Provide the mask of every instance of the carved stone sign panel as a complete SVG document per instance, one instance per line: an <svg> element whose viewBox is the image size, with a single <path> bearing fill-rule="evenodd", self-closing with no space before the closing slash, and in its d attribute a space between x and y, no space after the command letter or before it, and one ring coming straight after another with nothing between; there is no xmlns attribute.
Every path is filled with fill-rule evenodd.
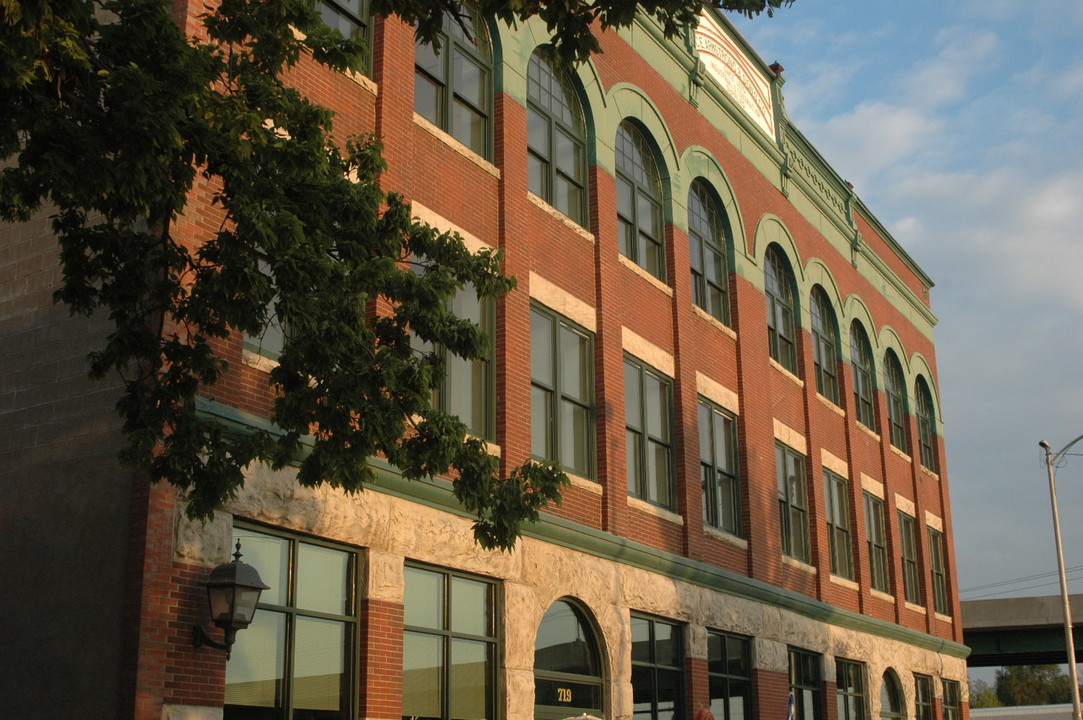
<svg viewBox="0 0 1083 720"><path fill-rule="evenodd" d="M775 138L775 119L770 84L757 67L742 51L710 11L705 11L701 15L696 32L695 44L709 76L719 84L745 112L771 138Z"/></svg>

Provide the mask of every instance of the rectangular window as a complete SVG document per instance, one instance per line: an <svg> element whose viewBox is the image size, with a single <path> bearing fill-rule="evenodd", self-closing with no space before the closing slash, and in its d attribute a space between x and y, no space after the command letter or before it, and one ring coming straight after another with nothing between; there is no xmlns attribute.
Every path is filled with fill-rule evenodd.
<svg viewBox="0 0 1083 720"><path fill-rule="evenodd" d="M750 641L746 637L716 632L708 632L708 670L710 710L716 720L752 720L752 693Z"/></svg>
<svg viewBox="0 0 1083 720"><path fill-rule="evenodd" d="M669 509L676 509L676 499L673 485L672 438L672 421L673 405L671 380L636 359L625 357L626 444L628 493L633 496Z"/></svg>
<svg viewBox="0 0 1083 720"><path fill-rule="evenodd" d="M320 0L317 6L323 22L331 28L337 30L347 39L361 40L367 48L371 47L369 28L371 21L368 0ZM366 74L371 66L371 54L367 53L365 60L365 68Z"/></svg>
<svg viewBox="0 0 1083 720"><path fill-rule="evenodd" d="M933 680L930 676L914 673L915 685L915 698L916 720L934 720Z"/></svg>
<svg viewBox="0 0 1083 720"><path fill-rule="evenodd" d="M402 714L404 719L456 720L465 718L490 720L495 717L496 663L496 600L494 583L473 576L409 564L405 569Z"/></svg>
<svg viewBox="0 0 1083 720"><path fill-rule="evenodd" d="M358 554L349 548L264 530L235 526L232 540L240 542L244 561L256 569L269 589L263 592L252 623L234 646L226 671L224 719L275 718L320 718L324 720L343 720L354 717L354 679L357 674L358 621L357 598Z"/></svg>
<svg viewBox="0 0 1083 720"><path fill-rule="evenodd" d="M853 580L853 567L849 507L849 485L846 479L826 469L824 473L828 534L830 552L831 574Z"/></svg>
<svg viewBox="0 0 1083 720"><path fill-rule="evenodd" d="M934 606L935 612L944 615L951 615L951 608L949 602L945 558L944 537L942 532L930 527L928 530L930 543L930 553Z"/></svg>
<svg viewBox="0 0 1083 720"><path fill-rule="evenodd" d="M740 535L740 491L737 469L737 434L736 419L713 404L701 398L698 405L700 454L705 520L708 525L736 535Z"/></svg>
<svg viewBox="0 0 1083 720"><path fill-rule="evenodd" d="M821 669L822 660L820 655L793 648L789 648L789 669L790 695L793 706L793 720L821 720L823 713Z"/></svg>
<svg viewBox="0 0 1083 720"><path fill-rule="evenodd" d="M864 496L865 520L870 569L870 584L872 589L886 593L890 591L883 500L865 491Z"/></svg>
<svg viewBox="0 0 1083 720"><path fill-rule="evenodd" d="M943 720L960 720L961 716L960 711L960 685L957 681L944 679L943 681Z"/></svg>
<svg viewBox="0 0 1083 720"><path fill-rule="evenodd" d="M838 720L866 720L866 713L867 699L865 685L865 669L863 664L836 658L836 675Z"/></svg>
<svg viewBox="0 0 1083 720"><path fill-rule="evenodd" d="M918 556L916 537L916 522L914 518L900 511L898 515L900 536L905 600L906 602L918 605L922 604L919 569L917 560Z"/></svg>
<svg viewBox="0 0 1083 720"><path fill-rule="evenodd" d="M794 450L780 443L776 443L776 464L782 548L784 554L806 563L810 561L807 492L805 474L805 457Z"/></svg>
<svg viewBox="0 0 1083 720"><path fill-rule="evenodd" d="M558 463L567 471L589 479L593 477L594 414L593 371L593 334L562 317L535 305L531 317L531 348L532 388L531 411L532 454L537 458Z"/></svg>
<svg viewBox="0 0 1083 720"><path fill-rule="evenodd" d="M632 664L633 720L678 720L683 717L684 657L681 626L653 618L633 615L631 619L632 631Z"/></svg>

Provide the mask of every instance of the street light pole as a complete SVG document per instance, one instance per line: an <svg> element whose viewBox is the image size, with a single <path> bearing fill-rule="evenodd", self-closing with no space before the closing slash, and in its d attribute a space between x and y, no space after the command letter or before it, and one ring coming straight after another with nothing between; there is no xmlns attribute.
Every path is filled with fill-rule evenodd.
<svg viewBox="0 0 1083 720"><path fill-rule="evenodd" d="M1083 439L1082 435L1073 440L1061 450L1054 454L1049 443L1043 440L1038 444L1044 449L1050 492L1055 540L1064 618L1065 639L1067 651L1074 720L1083 720L1083 712L1081 706L1078 674L1075 655L1072 621L1063 552L1055 480L1055 466L1064 456L1070 448Z"/></svg>

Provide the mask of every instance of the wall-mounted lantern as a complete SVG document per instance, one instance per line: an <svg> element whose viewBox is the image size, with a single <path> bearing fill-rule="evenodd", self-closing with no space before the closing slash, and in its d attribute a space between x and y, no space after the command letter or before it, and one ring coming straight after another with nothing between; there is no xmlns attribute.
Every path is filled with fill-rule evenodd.
<svg viewBox="0 0 1083 720"><path fill-rule="evenodd" d="M248 627L252 621L261 592L269 588L261 579L255 568L241 561L240 542L238 539L233 561L220 564L213 570L205 583L213 623L224 631L224 642L218 642L209 637L201 625L195 625L195 647L206 645L226 651L228 661L237 631Z"/></svg>

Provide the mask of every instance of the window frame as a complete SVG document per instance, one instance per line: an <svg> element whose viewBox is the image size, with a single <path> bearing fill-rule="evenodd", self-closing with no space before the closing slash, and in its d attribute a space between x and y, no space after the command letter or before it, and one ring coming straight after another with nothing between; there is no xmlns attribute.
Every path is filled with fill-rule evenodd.
<svg viewBox="0 0 1083 720"><path fill-rule="evenodd" d="M679 720L684 717L684 710L687 704L685 695L686 669L684 626L668 620L633 612L631 616L632 630L632 649L631 656L633 705L642 703L642 696L637 692L636 677L636 669L641 668L650 673L651 683L649 690L649 720ZM677 695L673 708L667 715L659 709L659 676L663 673L676 676ZM679 665L665 664L658 659L660 642L657 638L657 629L661 626L669 627L676 645L674 652L678 659ZM646 624L648 634L649 660L636 659L636 644L634 638L634 627L637 622ZM633 715L637 718L644 718L644 711L634 711ZM638 694L641 700L635 700Z"/></svg>
<svg viewBox="0 0 1083 720"><path fill-rule="evenodd" d="M407 560L404 564L404 589L407 571L414 570L440 577L442 591L441 616L442 628L431 628L426 626L407 624L407 604L411 593L404 593L402 634L403 674L405 678L407 661L406 638L408 633L440 638L442 645L441 683L438 690L440 694L441 716L436 720L451 720L452 691L454 687L451 681L455 666L451 660L452 647L455 640L486 644L488 666L485 681L485 697L488 718L495 718L498 712L498 689L502 648L500 640L500 622L502 614L500 584L494 579L460 571ZM481 635L456 631L452 628L453 582L456 578L488 586L490 608L487 619L490 635ZM406 697L403 693L403 720L416 720L436 717L431 715L406 714Z"/></svg>
<svg viewBox="0 0 1083 720"><path fill-rule="evenodd" d="M286 562L276 568L288 585L283 592L285 605L278 603L267 590L263 592L256 607L255 619L265 621L269 615L282 616L283 628L280 664L277 670L280 674L278 695L283 705L273 708L277 718L290 718L294 716L296 654L298 647L298 626L301 619L324 623L333 622L344 626L340 696L339 717L345 720L356 715L361 645L362 560L357 548L254 523L236 521L233 526L233 543L237 543L239 530L244 551L243 534L258 534L287 544ZM345 556L347 575L343 584L344 613L335 613L298 606L298 594L303 572L302 547L330 550ZM230 704L228 698L230 669L236 671L243 661L244 643L251 637L243 637L233 648L233 663L226 666L226 697L223 701L224 718L230 718L230 707L254 707ZM258 569L256 555L249 544L248 562ZM264 568L261 577L274 583L275 572Z"/></svg>
<svg viewBox="0 0 1083 720"><path fill-rule="evenodd" d="M818 393L838 406L840 402L838 370L838 333L836 316L826 292L821 285L816 285L810 294L811 330L813 340L814 364Z"/></svg>
<svg viewBox="0 0 1083 720"><path fill-rule="evenodd" d="M914 673L915 687L915 720L934 720L935 714L933 680L931 676L918 673Z"/></svg>
<svg viewBox="0 0 1083 720"><path fill-rule="evenodd" d="M741 483L740 485L737 417L700 395L697 408L699 425L701 482L703 490L704 522L709 526L740 538L742 527ZM716 441L718 433L716 424L720 422L725 424L724 432L729 448L728 454L723 448L721 454L729 456L720 459ZM727 500L730 505L729 513L725 512ZM704 428L705 414L707 423Z"/></svg>
<svg viewBox="0 0 1083 720"><path fill-rule="evenodd" d="M582 102L577 91L574 76L565 69L556 67L538 48L534 51L528 63L527 84L527 146L528 182L530 191L582 227L586 228L588 221L589 198L588 183L588 148L589 130ZM579 177L574 177L560 167L557 155L558 133L567 139L578 152L573 172ZM562 178L571 187L578 188L578 211L573 212L556 192ZM536 118L544 123L545 148L539 148L531 142L534 132L532 122ZM542 170L542 187L534 187L534 175L529 171L533 157ZM572 123L553 107L554 103L568 112ZM574 126L577 119L579 127Z"/></svg>
<svg viewBox="0 0 1083 720"><path fill-rule="evenodd" d="M952 616L949 593L945 552L945 537L942 531L932 527L928 527L930 562L930 571L932 582L934 609L936 613L946 616Z"/></svg>
<svg viewBox="0 0 1083 720"><path fill-rule="evenodd" d="M806 473L806 456L776 440L776 476L778 493L782 551L784 555L807 564L811 562L809 523L808 493Z"/></svg>
<svg viewBox="0 0 1083 720"><path fill-rule="evenodd" d="M707 660L708 690L708 702L715 720L751 720L753 716L754 692L752 676L751 639L746 636L708 629L708 656ZM734 670L733 654L730 649L735 646L739 647L742 654L744 673ZM731 708L729 701L735 697L742 697L744 712L738 716ZM721 650L720 657L715 654L716 649ZM712 638L717 639L718 643L712 643ZM716 696L716 688L722 689ZM716 699L719 703L716 707Z"/></svg>
<svg viewBox="0 0 1083 720"><path fill-rule="evenodd" d="M824 704L822 656L799 648L788 647L789 689L793 704L793 720L821 720L824 716ZM808 716L811 709L811 717Z"/></svg>
<svg viewBox="0 0 1083 720"><path fill-rule="evenodd" d="M618 126L615 143L616 166L615 170L619 243L619 252L663 283L669 282L666 258L666 240L665 193L653 143L639 126L625 118ZM657 224L647 232L642 215L643 202L655 213L650 219ZM622 196L629 195L630 206L622 208ZM652 268L652 258L656 264Z"/></svg>
<svg viewBox="0 0 1083 720"><path fill-rule="evenodd" d="M455 18L445 15L442 26L438 33L439 51L419 41L415 42L414 101L414 112L453 138L472 152L488 161L492 158L494 102L494 52L488 25L471 11L468 18L474 37L471 43ZM465 60L479 69L481 76L479 80L480 101L476 102L462 93L464 89L455 85L455 66L458 52ZM455 124L455 109L460 106L480 117L483 127L480 143L476 144L473 138L463 136ZM419 108L418 100L421 95L417 90L419 81L425 81L435 88L434 117L428 115L425 108ZM439 69L419 64L420 52L432 53L434 62L439 62Z"/></svg>
<svg viewBox="0 0 1083 720"><path fill-rule="evenodd" d="M690 247L690 267L694 304L724 325L730 325L730 308L728 287L729 265L728 249L731 243L729 237L725 211L710 185L700 177L690 184L687 203L688 225L688 235ZM718 277L710 278L707 269L707 259L712 252L719 260Z"/></svg>
<svg viewBox="0 0 1083 720"><path fill-rule="evenodd" d="M898 511L900 546L903 572L904 600L909 603L919 605L923 603L920 584L919 551L917 541L917 523L916 518L900 510Z"/></svg>
<svg viewBox="0 0 1083 720"><path fill-rule="evenodd" d="M918 430L920 450L920 461L922 466L935 473L939 468L938 457L937 438L935 426L935 414L931 392L927 382L924 377L919 375L915 382L915 391L917 408Z"/></svg>
<svg viewBox="0 0 1083 720"><path fill-rule="evenodd" d="M942 687L943 693L942 700L943 720L960 720L961 716L960 701L960 683L954 680L942 679Z"/></svg>
<svg viewBox="0 0 1083 720"><path fill-rule="evenodd" d="M867 547L870 573L869 581L871 589L885 593L891 593L887 545L888 530L885 515L885 501L881 498L867 491L863 492Z"/></svg>
<svg viewBox="0 0 1083 720"><path fill-rule="evenodd" d="M649 365L629 355L624 356L625 375L626 461L634 457L635 463L627 463L626 471L629 495L675 512L678 506L674 451L674 404L672 379ZM651 424L647 414L649 404L644 390L649 377L666 390L661 409L667 414L656 425L666 436L651 435L649 431ZM656 478L653 485L648 468L652 454L648 451L653 447L666 448L666 478ZM635 392L639 400L638 407L633 408L627 384L630 370L634 371L637 384ZM632 443L633 435L639 438L638 442ZM662 490L666 496L662 500Z"/></svg>
<svg viewBox="0 0 1083 720"><path fill-rule="evenodd" d="M874 432L878 432L877 420L875 408L875 368L871 345L868 335L863 326L857 319L851 325L851 364L853 371L853 391L855 420Z"/></svg>
<svg viewBox="0 0 1083 720"><path fill-rule="evenodd" d="M798 330L796 294L794 290L795 278L791 265L783 250L775 243L767 248L764 259L764 287L766 302L769 353L771 358L793 375L798 375L798 364L796 339Z"/></svg>
<svg viewBox="0 0 1083 720"><path fill-rule="evenodd" d="M882 677L880 700L880 720L907 720L906 698L899 679L893 669L887 668Z"/></svg>
<svg viewBox="0 0 1083 720"><path fill-rule="evenodd" d="M837 720L868 720L867 714L869 705L867 688L865 664L836 657L836 686Z"/></svg>
<svg viewBox="0 0 1083 720"><path fill-rule="evenodd" d="M831 574L850 580L854 580L854 572L850 510L850 484L848 479L824 467L826 518L828 533Z"/></svg>
<svg viewBox="0 0 1083 720"><path fill-rule="evenodd" d="M594 333L546 307L537 303L531 303L532 340L531 345L531 411L532 433L531 451L534 458L557 463L566 471L591 480L595 477L595 455L596 415L594 369ZM586 398L579 398L570 393L564 374L564 354L569 351L562 341L565 331L585 340L587 357L579 359L588 386ZM585 437L578 438L583 444L586 466L580 467L565 462L564 432L563 409L567 403L586 413ZM551 386L536 376L534 364L536 350L533 333L535 315L550 324L551 332L548 339L550 352L549 360L552 377ZM545 453L538 454L535 442L533 422L537 419L535 403L535 391L546 393L550 400L547 406L545 422L547 426Z"/></svg>
<svg viewBox="0 0 1083 720"><path fill-rule="evenodd" d="M348 38L353 37L362 41L365 48L363 74L371 76L373 61L372 55L374 28L374 18L371 11L370 0L356 0L360 10L356 12L347 6L350 0L319 0L315 3L316 9L325 25L339 31L343 36ZM349 25L359 28L359 32L348 35L343 31L340 23L331 24L327 20L326 12L332 13L338 18L343 18Z"/></svg>
<svg viewBox="0 0 1083 720"><path fill-rule="evenodd" d="M909 453L909 444L907 440L907 413L906 386L901 363L893 350L889 349L885 352L884 367L884 385L886 398L889 430L889 440L892 445L905 453Z"/></svg>

